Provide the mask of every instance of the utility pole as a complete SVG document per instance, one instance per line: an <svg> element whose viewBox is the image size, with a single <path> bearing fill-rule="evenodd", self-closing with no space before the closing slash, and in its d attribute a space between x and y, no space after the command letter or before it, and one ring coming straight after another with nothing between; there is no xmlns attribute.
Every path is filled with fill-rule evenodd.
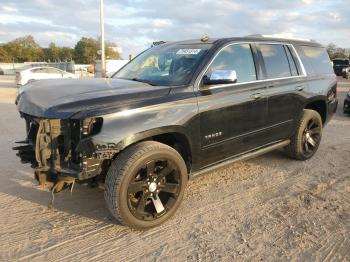
<svg viewBox="0 0 350 262"><path fill-rule="evenodd" d="M106 69L105 52L105 44L104 27L104 0L100 0L100 22L101 40L101 71L102 77L106 77Z"/></svg>

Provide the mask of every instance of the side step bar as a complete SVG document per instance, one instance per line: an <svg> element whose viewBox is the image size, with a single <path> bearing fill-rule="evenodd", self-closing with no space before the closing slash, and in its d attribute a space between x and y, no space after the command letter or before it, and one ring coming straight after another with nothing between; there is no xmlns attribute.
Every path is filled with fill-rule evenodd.
<svg viewBox="0 0 350 262"><path fill-rule="evenodd" d="M234 163L236 162L245 160L256 157L275 150L281 148L282 148L290 144L290 140L286 140L280 142L274 143L271 145L241 154L218 164L213 165L193 173L189 174L190 179L204 174Z"/></svg>

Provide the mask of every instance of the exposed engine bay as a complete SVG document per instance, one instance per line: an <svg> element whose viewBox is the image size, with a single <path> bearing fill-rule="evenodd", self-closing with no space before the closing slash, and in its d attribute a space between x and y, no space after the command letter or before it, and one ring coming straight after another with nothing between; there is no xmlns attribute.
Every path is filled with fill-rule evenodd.
<svg viewBox="0 0 350 262"><path fill-rule="evenodd" d="M102 118L88 118L83 120L67 119L44 119L31 116L21 113L26 122L26 130L27 136L25 140L16 143L23 144L12 149L19 151L17 154L21 159L22 163L30 163L34 171L35 177L41 186L47 188L54 189L55 193L59 192L68 184L73 184L74 180L83 181L91 179L103 173L104 163L109 160L100 157L95 153L78 152L78 146L81 141L99 132L102 126Z"/></svg>

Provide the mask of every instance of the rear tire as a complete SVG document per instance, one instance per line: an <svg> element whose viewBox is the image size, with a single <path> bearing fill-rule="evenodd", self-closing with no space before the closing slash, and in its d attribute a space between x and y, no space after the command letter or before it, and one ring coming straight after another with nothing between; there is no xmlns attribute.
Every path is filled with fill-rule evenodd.
<svg viewBox="0 0 350 262"><path fill-rule="evenodd" d="M188 179L187 169L184 161L180 154L174 149L164 144L158 142L146 141L131 146L117 156L110 166L105 183L105 199L107 207L113 216L122 224L138 230L142 230L157 226L171 217L175 212L179 206L184 194L185 187Z"/></svg>
<svg viewBox="0 0 350 262"><path fill-rule="evenodd" d="M319 146L321 140L322 134L322 119L318 112L314 111L315 110L304 109L301 117L299 121L292 137L291 138L291 143L286 147L286 151L288 155L292 158L299 160L306 160L311 158L316 152Z"/></svg>

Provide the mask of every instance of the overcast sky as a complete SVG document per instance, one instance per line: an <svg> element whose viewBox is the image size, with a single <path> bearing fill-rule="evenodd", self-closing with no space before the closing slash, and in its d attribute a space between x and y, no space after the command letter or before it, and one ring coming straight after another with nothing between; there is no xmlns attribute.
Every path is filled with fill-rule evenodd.
<svg viewBox="0 0 350 262"><path fill-rule="evenodd" d="M106 39L114 42L123 48L124 58L130 53L135 54L147 47L154 41L161 40L178 40L198 38L204 34L215 37L241 36L251 34L276 34L289 37L306 38L314 39L324 44L332 42L342 47L350 47L350 0L271 0L267 1L255 0L238 1L230 0L105 0ZM0 42L5 42L28 34L33 35L39 44L46 47L50 42L54 42L61 46L73 46L82 36L95 37L99 36L99 0L0 0Z"/></svg>

